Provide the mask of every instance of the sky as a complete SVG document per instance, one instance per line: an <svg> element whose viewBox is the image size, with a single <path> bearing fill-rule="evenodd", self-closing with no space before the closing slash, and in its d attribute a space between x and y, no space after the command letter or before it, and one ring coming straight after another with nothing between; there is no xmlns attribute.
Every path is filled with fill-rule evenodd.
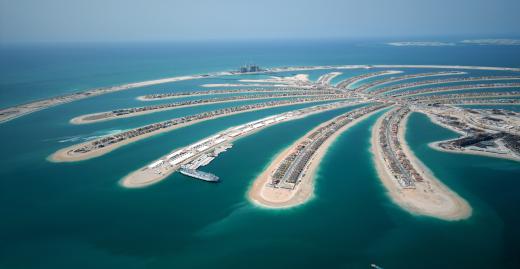
<svg viewBox="0 0 520 269"><path fill-rule="evenodd" d="M498 37L520 36L520 0L248 0L63 0L0 0L0 43L33 42L104 42L210 40L293 39L317 39L336 38L345 39L368 38L384 38L449 36Z"/></svg>

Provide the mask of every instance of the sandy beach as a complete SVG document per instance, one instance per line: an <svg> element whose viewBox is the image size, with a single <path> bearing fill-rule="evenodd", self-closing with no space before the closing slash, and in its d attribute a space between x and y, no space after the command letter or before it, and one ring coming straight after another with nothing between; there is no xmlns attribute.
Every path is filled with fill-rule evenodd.
<svg viewBox="0 0 520 269"><path fill-rule="evenodd" d="M211 90L211 92L205 91L203 93L191 92L186 92L190 94L187 94L167 96L162 96L159 98L151 98L147 96L149 95L138 96L136 99L140 101L154 101L172 99L177 99L196 96L209 96L227 94L238 94L257 93L261 93L284 92L290 92L295 90L271 89L238 89L236 90Z"/></svg>
<svg viewBox="0 0 520 269"><path fill-rule="evenodd" d="M460 88L435 88L423 90L405 91L396 93L395 94L390 96L398 97L402 97L403 96L408 97L426 94L432 93L436 93L456 91L472 90L479 89L490 89L511 88L515 88L519 87L515 82L514 84L496 85L489 84L484 87L478 86L478 84L465 86L461 86Z"/></svg>
<svg viewBox="0 0 520 269"><path fill-rule="evenodd" d="M416 189L402 189L392 175L385 164L379 143L379 129L382 123L383 116L378 119L372 130L371 144L371 149L377 173L381 181L387 190L388 194L392 201L400 206L407 211L415 215L423 215L437 218L449 221L463 220L469 218L473 212L467 201L451 190L440 181L433 174L413 153L406 142L405 138L408 116L405 117L400 124L399 138L403 151L413 165L423 178L425 182L416 182Z"/></svg>
<svg viewBox="0 0 520 269"><path fill-rule="evenodd" d="M353 126L381 110L378 110L367 114L349 123L338 130L325 141L311 158L304 170L305 175L301 178L301 182L297 184L294 190L267 187L266 185L270 180L271 175L283 160L294 151L294 147L306 139L308 135L317 129L333 121L334 119L325 122L314 128L276 156L257 178L253 182L248 192L248 199L255 205L266 208L279 209L294 207L305 203L313 197L314 193L314 182L316 177L316 173L320 163L327 151L339 135L343 133Z"/></svg>
<svg viewBox="0 0 520 269"><path fill-rule="evenodd" d="M492 81L514 80L519 80L520 78L520 77L495 77L493 78L478 78L463 80L445 80L433 81L419 82L416 84L389 90L378 94L383 94L387 95L398 94L400 94L395 91L400 91L405 89L414 88L421 86L427 86L443 84L452 83L464 83L471 82ZM467 88L470 89L472 88ZM427 92L429 91L424 91Z"/></svg>
<svg viewBox="0 0 520 269"><path fill-rule="evenodd" d="M155 135L167 132L206 121L243 113L285 106L295 105L295 103L288 103L277 105L264 107L247 110L239 111L198 120L196 120L172 126L168 128L164 128L128 139L105 147L93 150L87 153L79 154L69 154L73 150L89 144L91 141L73 145L57 151L47 158L48 160L54 162L73 162L91 159L104 155L120 147L146 138ZM321 102L314 100L310 101L299 102L298 104L317 102ZM337 99L337 101L345 100L345 98L341 99Z"/></svg>
<svg viewBox="0 0 520 269"><path fill-rule="evenodd" d="M176 171L177 171L178 167L174 167L167 169L162 169L160 174L154 173L153 170L148 170L146 165L145 166L131 173L126 176L120 181L120 185L127 188L139 188L148 186L159 182L165 179L170 175ZM300 116L291 118L290 120L294 120L304 118L315 114L340 108L345 107L356 105L361 103L346 103L338 106L328 108L311 112ZM264 126L246 134L247 135L243 135L227 140L227 143L231 143L236 140L249 136L262 130L268 126ZM196 155L185 161L188 161L197 158L198 155ZM287 120L272 124L268 127L284 122L287 122ZM208 148L205 152L211 152L212 148ZM212 136L228 131L226 130L213 135ZM157 160L164 159L166 155ZM173 150L176 151L182 148L177 148ZM230 127L228 129L232 129L235 127Z"/></svg>
<svg viewBox="0 0 520 269"><path fill-rule="evenodd" d="M109 111L102 112L82 115L74 118L70 120L70 124L87 124L125 118L135 117L143 115L184 108L200 106L216 104L227 103L241 101L246 101L268 99L275 99L295 97L314 96L320 96L316 94L310 94L308 95L268 96L257 97L237 99L233 99L220 101L199 103L160 108L158 109L152 109L145 111L135 112L117 116ZM91 117L99 117L95 119L91 119Z"/></svg>

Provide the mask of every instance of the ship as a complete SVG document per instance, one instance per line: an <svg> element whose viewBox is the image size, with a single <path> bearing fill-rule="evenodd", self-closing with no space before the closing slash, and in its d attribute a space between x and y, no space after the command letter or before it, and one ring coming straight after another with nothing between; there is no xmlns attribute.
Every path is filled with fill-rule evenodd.
<svg viewBox="0 0 520 269"><path fill-rule="evenodd" d="M193 169L189 169L185 167L180 167L182 168L178 171L182 174L191 177L209 182L217 182L219 181L219 177L213 174Z"/></svg>

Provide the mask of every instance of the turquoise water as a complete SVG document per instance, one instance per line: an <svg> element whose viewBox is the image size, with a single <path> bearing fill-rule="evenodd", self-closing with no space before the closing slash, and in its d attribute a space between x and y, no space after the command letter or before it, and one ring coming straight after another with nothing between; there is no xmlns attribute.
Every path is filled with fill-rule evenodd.
<svg viewBox="0 0 520 269"><path fill-rule="evenodd" d="M0 165L0 268L350 268L368 268L371 262L386 268L519 268L520 208L520 165L514 162L484 157L436 152L426 145L431 142L456 136L451 132L433 124L422 114L411 115L406 137L417 156L447 185L469 201L475 213L470 219L458 222L447 222L409 214L391 202L377 177L369 149L371 128L380 113L360 123L337 138L320 165L316 179L315 197L305 205L289 210L277 211L261 209L250 204L246 198L248 189L255 178L278 153L318 124L353 108L337 109L271 127L235 142L233 147L203 169L216 174L224 180L219 184L208 184L174 174L162 182L143 189L123 189L117 182L127 174L174 149L188 144L227 128L262 117L312 105L302 104L245 113L209 121L155 136L120 148L102 157L76 163L50 163L45 159L56 150L94 137L167 119L245 103L257 103L261 100L193 107L81 126L70 125L68 121L75 116L117 108L152 104L136 101L136 97L144 94L188 90L205 90L199 85L207 83L233 83L242 78L266 78L254 75L186 81L140 88L97 97L55 107L0 125L0 147L4 156ZM432 48L396 48L368 42L357 43L242 44L194 45L148 44L119 46L43 47L1 48L0 76L0 107L81 89L169 76L225 70L253 61L263 66L394 63L399 64L467 64L517 66L520 50L513 47L476 46ZM371 70L341 70L344 74L334 79L333 83ZM510 75L510 72L471 71L469 75ZM311 79L335 70L309 71ZM428 72L432 70L410 69L406 73ZM279 75L295 75L291 71ZM503 107L518 110L518 106Z"/></svg>

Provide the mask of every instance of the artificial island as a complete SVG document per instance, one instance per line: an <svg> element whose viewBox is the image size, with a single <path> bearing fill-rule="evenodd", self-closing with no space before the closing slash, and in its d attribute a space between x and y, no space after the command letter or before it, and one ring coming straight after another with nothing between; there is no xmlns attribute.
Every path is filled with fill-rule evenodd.
<svg viewBox="0 0 520 269"><path fill-rule="evenodd" d="M62 148L49 156L49 160L56 163L81 161L99 157L128 144L162 133L222 117L285 106L289 111L262 118L222 130L194 143L178 148L130 173L119 181L122 187L141 188L157 183L178 171L185 175L211 182L219 182L218 176L198 170L231 148L234 141L276 125L324 112L343 109L347 111L314 127L277 155L253 181L247 195L252 203L264 208L289 208L303 204L313 196L317 167L337 137L359 122L376 115L377 119L371 134L371 149L375 170L392 201L410 213L447 220L461 220L471 216L471 205L434 175L409 147L406 141L408 119L413 112L427 115L433 123L453 131L460 136L444 141L437 141L430 144L433 149L446 152L481 155L520 162L520 113L511 110L471 108L466 105L520 105L520 69L505 67L423 65L360 65L281 67L265 69L252 65L232 71L169 78L95 89L33 102L0 110L0 122L5 122L53 106L103 94L140 87L181 81L225 76L258 75L259 78L239 79L232 83L201 84L201 87L218 89L151 93L136 98L145 105L134 107L122 107L114 110L82 115L70 119L70 124L92 124L188 107L249 101L257 101L174 118L107 135ZM324 74L312 81L306 71L327 70ZM472 76L471 71L507 72L507 75L489 74ZM300 104L307 104L304 108L290 109ZM425 69L420 72L409 72L413 69ZM354 75L350 72L364 71Z"/></svg>

